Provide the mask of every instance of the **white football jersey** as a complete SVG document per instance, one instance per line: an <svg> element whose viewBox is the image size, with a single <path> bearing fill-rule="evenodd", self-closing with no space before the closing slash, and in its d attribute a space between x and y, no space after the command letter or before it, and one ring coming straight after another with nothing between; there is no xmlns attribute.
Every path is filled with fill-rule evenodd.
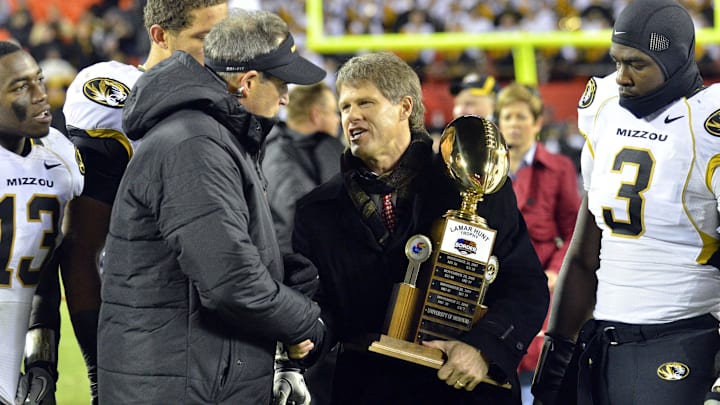
<svg viewBox="0 0 720 405"><path fill-rule="evenodd" d="M720 86L715 85L700 91L690 98L677 100L646 119L638 119L619 105L618 88L614 74L607 77L591 79L579 104L578 115L579 127L586 139L581 166L589 207L602 234L595 318L630 323L664 323L709 313L717 315L720 310L720 270L707 262L720 248L718 202L720 198L720 175L716 169L720 162Z"/></svg>
<svg viewBox="0 0 720 405"><path fill-rule="evenodd" d="M13 404L22 360L32 300L39 277L40 270L62 238L61 225L65 207L68 201L81 193L83 185L83 167L79 155L71 142L60 132L51 127L49 135L34 141L28 156L21 156L0 147L0 343L0 399Z"/></svg>
<svg viewBox="0 0 720 405"><path fill-rule="evenodd" d="M66 119L66 125L85 130L91 137L115 139L123 145L128 153L128 158L132 156L140 141L131 141L124 134L122 126L122 110L133 86L143 72L134 66L114 61L97 63L81 70L70 85L67 91L66 98L63 108L63 113Z"/></svg>

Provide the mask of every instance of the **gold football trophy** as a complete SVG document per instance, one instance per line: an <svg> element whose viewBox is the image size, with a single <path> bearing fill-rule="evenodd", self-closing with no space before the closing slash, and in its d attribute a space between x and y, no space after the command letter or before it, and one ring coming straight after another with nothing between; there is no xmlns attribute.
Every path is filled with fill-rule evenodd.
<svg viewBox="0 0 720 405"><path fill-rule="evenodd" d="M415 235L409 238L405 250L409 263L404 282L395 285L388 310L384 334L368 348L371 351L433 368L439 369L445 360L440 350L420 345L421 341L454 339L468 330L486 314L487 308L483 303L489 285L495 280L499 267L498 261L492 254L496 231L487 226L487 221L476 213L477 204L486 195L498 191L505 182L509 165L507 147L501 134L493 123L478 116L462 116L453 121L444 129L440 142L440 153L446 164L447 173L461 192L462 202L459 210L450 210L433 224L429 238L423 235ZM495 385L499 383L487 377L482 382ZM510 384L501 384L506 388L510 388Z"/></svg>

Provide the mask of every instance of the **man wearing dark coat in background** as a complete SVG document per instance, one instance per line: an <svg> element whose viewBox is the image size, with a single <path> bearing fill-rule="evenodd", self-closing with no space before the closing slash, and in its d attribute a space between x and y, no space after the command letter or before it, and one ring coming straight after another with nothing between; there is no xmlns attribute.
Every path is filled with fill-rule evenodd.
<svg viewBox="0 0 720 405"><path fill-rule="evenodd" d="M336 98L333 91L323 82L307 86L296 86L289 91L289 100L286 108L287 118L285 122L279 122L274 126L265 143L262 164L263 170L268 182L268 198L271 209L280 247L283 253L291 252L292 226L296 201L312 189L329 179L340 171L340 159L344 146L339 138L339 117Z"/></svg>

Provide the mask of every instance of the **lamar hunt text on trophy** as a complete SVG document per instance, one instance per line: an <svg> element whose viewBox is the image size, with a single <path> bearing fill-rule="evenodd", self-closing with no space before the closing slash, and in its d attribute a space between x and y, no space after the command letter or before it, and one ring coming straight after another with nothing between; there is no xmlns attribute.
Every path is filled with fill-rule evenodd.
<svg viewBox="0 0 720 405"><path fill-rule="evenodd" d="M433 224L430 237L415 235L408 240L405 251L409 261L405 281L395 286L386 318L386 333L368 347L371 351L430 367L439 369L445 360L440 350L420 345L421 341L454 339L471 329L484 315L488 309L483 303L489 285L495 280L499 265L492 253L496 231L488 227L486 220L475 213L477 205L484 195L496 192L504 184L509 166L507 150L503 137L492 122L477 116L464 116L456 119L444 129L440 142L440 152L446 164L447 172L461 191L462 203L459 210L450 210ZM501 385L487 376L482 382ZM510 388L508 383L501 387Z"/></svg>

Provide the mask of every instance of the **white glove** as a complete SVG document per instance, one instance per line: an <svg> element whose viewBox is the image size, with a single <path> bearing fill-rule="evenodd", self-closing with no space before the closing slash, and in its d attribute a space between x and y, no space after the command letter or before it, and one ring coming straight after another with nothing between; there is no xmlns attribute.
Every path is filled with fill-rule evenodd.
<svg viewBox="0 0 720 405"><path fill-rule="evenodd" d="M15 401L17 405L55 405L55 380L48 370L43 367L32 367L27 370L25 374L21 375L18 385Z"/></svg>
<svg viewBox="0 0 720 405"><path fill-rule="evenodd" d="M273 394L273 405L309 405L311 402L311 396L306 384L301 370L296 368L277 368L274 375Z"/></svg>

